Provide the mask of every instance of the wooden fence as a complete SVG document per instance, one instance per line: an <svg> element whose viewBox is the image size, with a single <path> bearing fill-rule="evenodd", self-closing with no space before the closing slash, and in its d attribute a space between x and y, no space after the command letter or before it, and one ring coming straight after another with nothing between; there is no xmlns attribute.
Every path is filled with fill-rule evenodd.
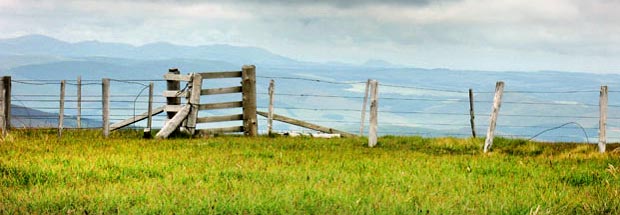
<svg viewBox="0 0 620 215"><path fill-rule="evenodd" d="M167 103L163 109L167 113L168 121L157 135L157 137L164 138L175 132L183 132L193 135L208 135L216 133L235 132L242 132L246 135L251 136L257 136L258 132L257 125L256 100L256 77L255 66L243 66L242 71L213 72L195 73L187 75L181 75L179 71L175 69L171 69L164 77L167 81L167 90L163 94L167 99ZM235 86L220 88L203 88L203 80L208 79L221 79L224 78L241 78L241 86ZM216 103L210 103L200 104L201 96L227 94L242 93L242 101L236 101ZM199 117L199 111L206 111L219 109L236 108L243 108L243 113L238 114L217 116ZM202 123L208 123L232 121L238 121L243 120L243 125L239 126L203 129L196 129L196 125ZM183 90L180 86L182 82L187 82L187 88ZM181 98L185 98L185 104L181 104Z"/></svg>
<svg viewBox="0 0 620 215"><path fill-rule="evenodd" d="M250 137L258 135L257 115L265 116L268 120L268 133L272 132L272 121L275 120L327 133L339 134L343 136L357 136L348 132L318 125L274 113L274 102L275 82L271 80L268 93L269 97L268 112L257 111L256 100L256 68L252 66L244 66L241 70L237 71L196 73L183 75L176 69L171 69L163 76L168 86L163 95L166 99L166 105L153 109L153 82L149 87L149 107L147 112L132 117L113 124L110 123L110 79L101 79L101 112L104 136L108 136L111 131L122 128L142 120L149 119L144 134L150 134L152 116L165 112L168 120L163 128L169 133L160 137L166 137L173 132L184 132L194 135L208 135L216 133L235 132L242 132ZM362 108L360 126L360 136L363 135L366 107L370 99L370 109L369 147L376 146L378 106L378 82L374 80L368 80L364 97L364 104ZM5 135L11 128L11 111L12 83L23 83L18 80L12 80L10 76L5 76L0 79L0 128ZM497 82L495 91L486 93L494 93L488 128L483 148L485 152L490 151L493 143L497 121L500 115L504 86L504 82ZM608 92L619 92L608 90L607 86L601 86L598 106L599 110L598 123L598 150L605 153L607 141L608 97ZM241 79L241 85L219 88L209 88L202 83L204 79L221 79L223 78ZM215 103L201 103L201 96L206 96L241 93L242 99L238 101ZM65 89L66 81L60 81L60 91L58 121L58 137L62 135L64 115ZM199 117L199 113L228 108L242 108L242 113L230 115ZM229 121L243 121L241 126L201 129L196 129L198 124L222 122ZM471 135L476 138L476 132L474 122L474 91L469 89L469 108ZM77 128L81 128L81 78L77 79ZM181 82L186 83L186 87L181 88Z"/></svg>

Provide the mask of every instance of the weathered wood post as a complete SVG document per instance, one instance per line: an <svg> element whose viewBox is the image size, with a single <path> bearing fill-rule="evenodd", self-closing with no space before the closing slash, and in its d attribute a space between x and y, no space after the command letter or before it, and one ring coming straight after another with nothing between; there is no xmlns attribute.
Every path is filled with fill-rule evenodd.
<svg viewBox="0 0 620 215"><path fill-rule="evenodd" d="M161 138L166 138L176 130L186 118L188 115L190 111L190 105L187 105L182 107L174 117L166 122L163 128L156 134L156 138L163 139Z"/></svg>
<svg viewBox="0 0 620 215"><path fill-rule="evenodd" d="M599 137L598 148L600 153L604 153L606 150L606 125L607 117L608 95L608 87L606 86L601 86L600 92L599 109L600 113L599 126Z"/></svg>
<svg viewBox="0 0 620 215"><path fill-rule="evenodd" d="M375 79L370 82L370 121L369 134L368 138L369 138L368 146L370 147L374 147L377 143L378 112L378 83Z"/></svg>
<svg viewBox="0 0 620 215"><path fill-rule="evenodd" d="M11 95L12 87L11 76L4 76L2 80L4 85L4 104L5 124L5 128L8 132L11 128Z"/></svg>
<svg viewBox="0 0 620 215"><path fill-rule="evenodd" d="M192 75L191 86L192 86L188 104L190 107L190 111L187 118L187 128L190 135L194 135L196 130L196 126L199 108L201 92L202 90L202 76L197 73Z"/></svg>
<svg viewBox="0 0 620 215"><path fill-rule="evenodd" d="M60 97L58 119L58 138L61 138L62 136L63 127L64 123L64 112L65 94L66 82L65 80L61 80L60 85Z"/></svg>
<svg viewBox="0 0 620 215"><path fill-rule="evenodd" d="M474 138L476 138L475 123L474 103L474 96L473 91L470 87L469 92L469 96L470 114L470 122L472 134L473 139Z"/></svg>
<svg viewBox="0 0 620 215"><path fill-rule="evenodd" d="M195 129L191 129L195 127L196 117L192 118L193 114L191 112L194 108L190 107L190 112L187 117L182 122L179 128L180 132L181 132L190 136L193 136ZM187 84L185 88L185 95L184 97L187 104L191 106L190 103L190 98L192 95L192 89L196 89L193 87L194 83L193 84L194 77L194 73L190 74L188 74L189 80L187 80ZM189 125L189 123L190 119L194 121L193 125ZM200 102L196 102L197 105Z"/></svg>
<svg viewBox="0 0 620 215"><path fill-rule="evenodd" d="M152 126L152 115L153 109L152 111L153 105L153 98L154 88L154 84L155 83L151 82L149 84L149 89L148 106L147 115L148 113L147 120L147 125L143 132L143 138L151 138L152 136L151 132Z"/></svg>
<svg viewBox="0 0 620 215"><path fill-rule="evenodd" d="M110 79L106 78L102 79L102 112L103 132L103 136L108 138L110 130L109 108L110 100L109 102L110 93L109 91L110 87Z"/></svg>
<svg viewBox="0 0 620 215"><path fill-rule="evenodd" d="M81 76L78 76L77 81L77 102L76 125L78 129L81 128L81 109L82 103L81 82Z"/></svg>
<svg viewBox="0 0 620 215"><path fill-rule="evenodd" d="M361 112L360 129L360 136L363 136L364 127L366 110L367 106L368 97L370 84L371 80L369 78L366 83L364 97L363 104Z"/></svg>
<svg viewBox="0 0 620 215"><path fill-rule="evenodd" d="M270 82L268 90L269 98L269 106L267 124L268 135L272 135L273 129L273 124L274 104L274 99L275 83L273 79L269 81Z"/></svg>
<svg viewBox="0 0 620 215"><path fill-rule="evenodd" d="M2 81L0 81L0 129L2 129L2 134L3 138L7 134L6 123L5 104L4 106L5 101L4 86L4 82Z"/></svg>
<svg viewBox="0 0 620 215"><path fill-rule="evenodd" d="M500 81L496 83L495 95L494 96L494 101L490 118L490 122L485 141L484 148L484 153L488 152L491 148L493 143L495 129L496 127L496 123L499 112L501 105L501 101L503 94L504 86L504 82Z"/></svg>
<svg viewBox="0 0 620 215"><path fill-rule="evenodd" d="M180 89L180 81L176 80L168 80L166 81L167 85L167 90L170 91L179 91ZM173 106L180 105L181 101L181 98L177 96L173 97L168 97L166 98L167 102L166 105L171 105ZM175 115L178 112L170 110L166 110L167 118L167 120L171 120ZM176 68L172 68L168 70L168 74L175 75L179 75L180 71ZM172 134L177 133L180 131L177 127L172 133Z"/></svg>
<svg viewBox="0 0 620 215"><path fill-rule="evenodd" d="M256 99L256 76L255 71L256 67L253 65L244 65L242 68L242 94L243 112L243 123L244 131L245 135L250 136L257 136L258 132L257 126Z"/></svg>

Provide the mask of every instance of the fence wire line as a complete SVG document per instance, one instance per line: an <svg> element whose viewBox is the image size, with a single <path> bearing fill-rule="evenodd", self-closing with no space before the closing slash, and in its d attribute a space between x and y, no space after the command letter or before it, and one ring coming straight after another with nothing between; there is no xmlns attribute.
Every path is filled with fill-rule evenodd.
<svg viewBox="0 0 620 215"><path fill-rule="evenodd" d="M135 120L136 116L136 103L137 99L141 96L144 91L145 90L151 86L147 85L144 85L144 86L135 97L133 101L133 117ZM135 129L135 123L134 123L132 125Z"/></svg>
<svg viewBox="0 0 620 215"><path fill-rule="evenodd" d="M60 95L38 94L25 94L21 95L12 95L12 100L20 103L23 107L15 107L18 109L24 109L27 115L15 115L16 119L20 121L21 124L26 125L32 125L32 122L27 123L22 120L33 119L56 119L60 116L56 116L51 113L48 115L35 115L30 113L32 109L51 110L59 110L61 107L29 107L23 103L26 102L60 102L60 99L19 99L14 96L29 97L42 97L47 98L60 97ZM137 101L142 94L149 86L149 85L137 82L133 80L128 80L110 79L111 81L123 83L134 84L144 86L137 95L129 95L109 96L115 98L133 98L133 101L126 100L114 101L109 102L119 103L122 102L126 103L133 102L132 108L111 108L111 110L133 110L133 115L109 115L112 117L136 117L136 103L149 103L142 101ZM12 80L12 82L30 85L56 85L60 84L60 80ZM101 85L101 82L93 83L85 83L83 79L81 85ZM81 100L80 102L88 103L91 102L100 102L103 100ZM100 115L94 115L82 114L80 116L89 117L102 116ZM67 103L78 102L78 100L65 100ZM84 97L90 97L95 98L101 96L81 96ZM78 109L76 108L66 107L65 109ZM84 109L100 109L98 108L81 108ZM64 116L70 119L71 115L66 115ZM65 83L72 85L78 85L76 84L70 83ZM67 96L73 98L74 98L78 95L73 96Z"/></svg>
<svg viewBox="0 0 620 215"><path fill-rule="evenodd" d="M296 77L276 76L261 76L257 75L256 77L258 78L269 79L276 79L295 80L299 80L306 81L323 83L334 84L348 85L355 84L364 84L367 82L365 81L356 81L346 82L336 81L332 81L317 79L306 78Z"/></svg>
<svg viewBox="0 0 620 215"><path fill-rule="evenodd" d="M16 83L30 85L53 85L60 84L60 82L56 83L52 83L40 82L36 83L38 82L27 81L15 80L11 80L12 83Z"/></svg>
<svg viewBox="0 0 620 215"><path fill-rule="evenodd" d="M36 80L11 80L12 83L15 83L29 85L40 85L38 86L45 85L59 85L62 80L50 80L46 81ZM100 81L99 83L81 83L82 86L87 85L85 86L92 85L101 85ZM79 84L70 82L69 81L71 80L64 80L66 81L65 83L69 85L73 85L74 86Z"/></svg>
<svg viewBox="0 0 620 215"><path fill-rule="evenodd" d="M584 93L588 93L601 92L598 90L578 90L558 91L538 91L518 90L507 90L503 92L506 93L513 93L532 94L565 94Z"/></svg>
<svg viewBox="0 0 620 215"><path fill-rule="evenodd" d="M112 81L122 83L134 84L139 85L146 87L150 86L148 84L144 84L139 82L134 81L130 81L115 79L110 79L110 81Z"/></svg>
<svg viewBox="0 0 620 215"><path fill-rule="evenodd" d="M343 98L358 99L362 99L366 97L361 96L353 96L333 95L311 94L302 94L280 93L274 93L274 96L283 96L304 97L308 97L329 98ZM422 101L430 101L451 102L469 102L469 100L461 99L440 99L418 98L409 98L387 97L382 97L379 99L384 100L401 100ZM270 95L267 93L258 93L256 94L263 95Z"/></svg>
<svg viewBox="0 0 620 215"><path fill-rule="evenodd" d="M598 116L582 116L560 115L541 115L519 114L501 114L501 116L514 117L530 117L553 118L567 118L588 119L598 119ZM381 111L380 109L379 113L386 113L409 114L416 114L439 115L458 115L469 116L469 113L461 112L463 113L455 112L437 112L415 111ZM293 107L288 106L284 107L273 107L277 109L294 110L301 110L324 111L353 111L358 112L362 110L358 109L351 109L329 108L315 108L297 107ZM620 117L608 117L608 119L620 119ZM261 106L258 108L267 108L269 107ZM485 116L484 114L480 116Z"/></svg>
<svg viewBox="0 0 620 215"><path fill-rule="evenodd" d="M449 102L456 102L467 103L470 101L466 99L439 99L417 98L408 98L386 97L381 97L381 100L392 100L415 101L426 101ZM569 106L581 106L598 107L598 104L578 103L561 103L539 102L518 102L504 101L501 103L508 104L527 104L546 105ZM357 96L347 96L327 95L305 94L292 94L283 93L279 94L275 94L274 96L283 96L306 97L333 98L344 98L361 99L365 97ZM493 103L493 101L487 100L475 100L474 103ZM620 107L620 105L608 105L608 107ZM257 93L260 95L268 95L268 93Z"/></svg>
<svg viewBox="0 0 620 215"><path fill-rule="evenodd" d="M381 100L392 100L415 101L426 101L449 102L456 102L467 103L470 101L467 99L445 99L423 98L410 98L388 97L381 97ZM353 96L333 95L311 94L301 94L281 93L277 93L273 96L281 96L304 97L331 98L341 98L358 99L362 99L365 97L359 96ZM585 106L598 107L598 104L578 103L563 103L541 102L522 102L504 101L501 103L508 104L527 104L546 105L569 106ZM475 103L493 103L493 101L487 100L474 100ZM620 107L620 105L607 105L610 107ZM267 93L256 93L262 95L270 95Z"/></svg>
<svg viewBox="0 0 620 215"><path fill-rule="evenodd" d="M398 88L413 89L429 91L447 92L456 93L468 93L468 91L458 90L443 89L435 88L418 87L414 86L395 85L393 84L385 84L379 83L379 86L384 86ZM483 92L478 92L481 93Z"/></svg>
<svg viewBox="0 0 620 215"><path fill-rule="evenodd" d="M589 145L590 143L589 138L586 131L583 126L576 122L570 122L562 124L562 125L547 129L544 130L536 134L528 139L527 141L530 141L538 136L550 131L562 128L563 127L568 125L573 124L579 127L582 131L586 139L586 141Z"/></svg>

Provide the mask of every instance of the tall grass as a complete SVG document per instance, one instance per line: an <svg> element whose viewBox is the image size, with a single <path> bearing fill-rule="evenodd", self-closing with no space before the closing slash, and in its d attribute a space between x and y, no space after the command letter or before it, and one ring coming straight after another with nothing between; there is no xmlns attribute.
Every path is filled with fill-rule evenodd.
<svg viewBox="0 0 620 215"><path fill-rule="evenodd" d="M547 144L497 138L493 153L481 154L482 139L473 139L404 137L382 137L377 148L367 148L364 138L324 139L269 137L250 138L230 136L201 139L180 138L165 140L140 140L141 133L130 131L116 132L106 140L96 131L66 131L62 139L58 139L54 131L16 131L4 139L0 146L0 213L69 213L73 214L112 213L154 213L213 214L227 213L272 214L481 214L620 214L620 160L617 153L598 154L594 145L576 144Z"/></svg>

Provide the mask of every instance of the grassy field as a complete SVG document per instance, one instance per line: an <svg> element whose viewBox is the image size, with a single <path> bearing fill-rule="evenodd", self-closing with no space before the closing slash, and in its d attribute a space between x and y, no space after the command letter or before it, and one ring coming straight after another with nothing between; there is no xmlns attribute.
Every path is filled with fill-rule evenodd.
<svg viewBox="0 0 620 215"><path fill-rule="evenodd" d="M481 154L482 139L400 137L382 137L377 148L367 148L365 139L322 139L270 137L250 138L226 136L203 139L144 140L139 138L141 134L129 131L113 133L112 138L104 139L96 131L67 131L62 139L57 138L54 131L15 131L0 143L0 214L23 213L104 214L115 213L250 214L495 214L620 214L620 154L598 154L594 145L576 144L544 144L516 140L496 139L493 153ZM610 151L618 146L608 145Z"/></svg>

